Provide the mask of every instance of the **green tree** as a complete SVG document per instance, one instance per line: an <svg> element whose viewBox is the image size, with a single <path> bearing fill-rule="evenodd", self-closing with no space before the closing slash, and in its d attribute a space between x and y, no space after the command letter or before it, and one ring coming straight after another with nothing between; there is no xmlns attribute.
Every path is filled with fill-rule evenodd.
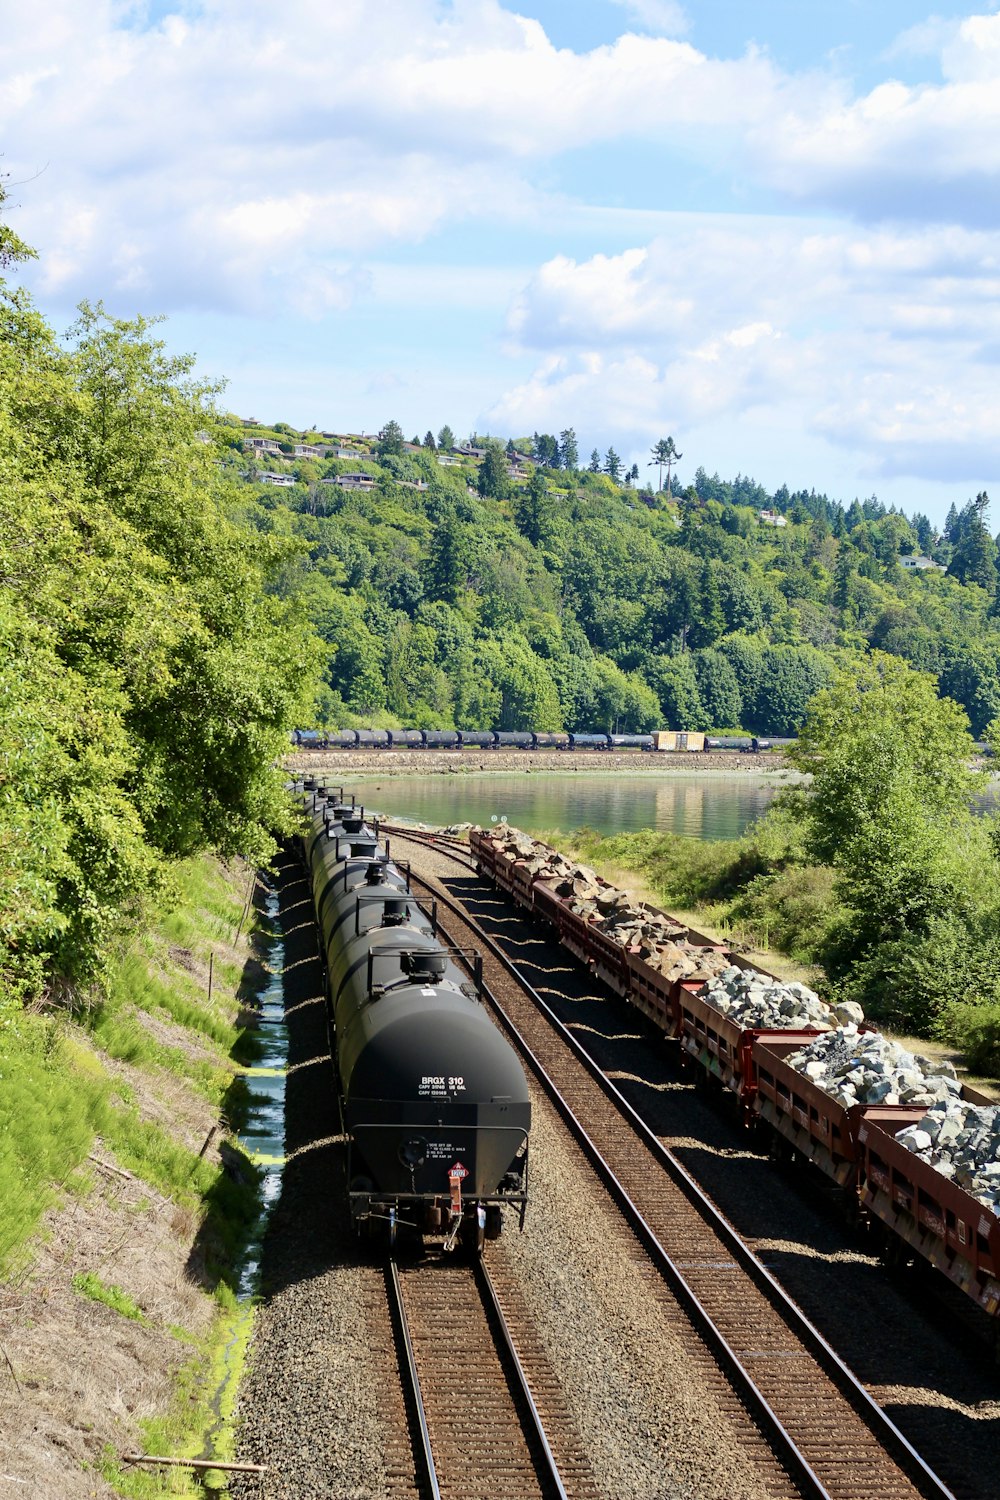
<svg viewBox="0 0 1000 1500"><path fill-rule="evenodd" d="M454 434L451 428L446 424L439 430L437 441L437 445L441 450L449 452L454 448L455 444Z"/></svg>
<svg viewBox="0 0 1000 1500"><path fill-rule="evenodd" d="M549 495L544 473L541 469L536 469L527 486L519 493L514 502L515 520L519 530L534 546L545 546L553 537L553 504Z"/></svg>
<svg viewBox="0 0 1000 1500"><path fill-rule="evenodd" d="M423 446L428 450L433 451L436 449L436 445L434 435L432 431L428 430L425 435L423 442Z"/></svg>
<svg viewBox="0 0 1000 1500"><path fill-rule="evenodd" d="M790 760L813 778L803 798L810 852L837 871L837 893L848 915L828 937L826 958L832 973L852 992L900 1022L925 1027L931 1023L922 981L907 995L905 974L916 975L919 945L941 934L941 919L973 916L976 883L996 884L996 869L983 867L985 833L974 826L969 800L984 778L970 769L971 739L965 714L952 701L938 697L933 677L914 671L898 659L879 652L841 672L813 700ZM965 857L975 849L978 872Z"/></svg>
<svg viewBox="0 0 1000 1500"><path fill-rule="evenodd" d="M462 527L454 511L449 508L441 513L434 528L423 578L424 591L429 599L441 601L450 605L457 604L466 581L466 571L464 565Z"/></svg>
<svg viewBox="0 0 1000 1500"><path fill-rule="evenodd" d="M482 497L497 500L506 499L510 492L510 482L508 472L508 462L502 444L494 440L488 439L485 444L485 454L480 464L477 479L477 490Z"/></svg>
<svg viewBox="0 0 1000 1500"><path fill-rule="evenodd" d="M694 660L698 692L710 729L738 728L742 724L743 704L735 672L725 656L714 650L704 650L696 653Z"/></svg>
<svg viewBox="0 0 1000 1500"><path fill-rule="evenodd" d="M588 473L597 474L601 472L601 460L599 452L596 448L592 450L588 467Z"/></svg>
<svg viewBox="0 0 1000 1500"><path fill-rule="evenodd" d="M389 455L402 456L404 449L404 435L400 426L397 422L390 420L381 431L377 448L378 458L383 459Z"/></svg>
<svg viewBox="0 0 1000 1500"><path fill-rule="evenodd" d="M559 450L559 463L563 469L573 471L577 470L579 459L578 448L576 436L574 429L570 428L564 430L560 433Z"/></svg>
<svg viewBox="0 0 1000 1500"><path fill-rule="evenodd" d="M653 656L648 660L643 674L656 693L661 707L662 722L665 727L681 731L708 729L711 725L700 696L697 677L691 654L676 656Z"/></svg>
<svg viewBox="0 0 1000 1500"><path fill-rule="evenodd" d="M659 440L651 451L652 455L648 467L658 467L658 489L663 489L663 468L667 469L667 495L670 496L670 477L672 469L684 455L676 450L673 436Z"/></svg>
<svg viewBox="0 0 1000 1500"><path fill-rule="evenodd" d="M620 457L616 452L613 447L610 446L604 461L604 470L615 483L619 482L621 474L621 461Z"/></svg>

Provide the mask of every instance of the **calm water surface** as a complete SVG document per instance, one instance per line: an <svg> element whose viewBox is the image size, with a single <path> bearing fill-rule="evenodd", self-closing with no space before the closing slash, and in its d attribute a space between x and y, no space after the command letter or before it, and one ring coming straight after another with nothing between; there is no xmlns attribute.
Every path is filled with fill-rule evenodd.
<svg viewBox="0 0 1000 1500"><path fill-rule="evenodd" d="M443 775L345 780L345 790L352 791L367 808L432 824L471 822L485 824L502 818L530 832L568 831L585 826L604 834L655 828L707 840L736 838L751 821L762 813L788 778L772 773L768 778L700 773L688 775L555 775L513 772L487 775Z"/></svg>

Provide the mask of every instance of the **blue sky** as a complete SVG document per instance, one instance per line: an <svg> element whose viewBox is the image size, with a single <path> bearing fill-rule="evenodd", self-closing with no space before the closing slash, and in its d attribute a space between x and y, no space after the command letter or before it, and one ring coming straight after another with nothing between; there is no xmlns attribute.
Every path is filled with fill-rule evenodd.
<svg viewBox="0 0 1000 1500"><path fill-rule="evenodd" d="M122 315L164 313L169 345L197 353L203 374L228 378L227 404L241 414L336 430L372 430L393 416L410 435L441 427L513 435L575 427L582 452L611 447L644 472L652 443L669 433L684 455L680 475L749 473L770 488L810 486L846 501L870 494L941 521L950 504L1000 486L1000 20L997 3L935 11L901 0L575 0L530 0L518 7L492 0L289 0L279 9L260 0L54 0L41 11L7 16L0 46L0 103L11 225L40 252L24 276L44 312L62 329L84 296Z"/></svg>

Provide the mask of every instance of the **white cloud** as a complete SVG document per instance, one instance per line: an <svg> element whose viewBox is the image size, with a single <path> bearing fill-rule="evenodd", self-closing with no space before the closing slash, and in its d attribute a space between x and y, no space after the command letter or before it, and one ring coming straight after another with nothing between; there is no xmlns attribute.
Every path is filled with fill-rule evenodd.
<svg viewBox="0 0 1000 1500"><path fill-rule="evenodd" d="M685 36L690 29L690 21L682 5L675 0L612 0L613 4L622 8L637 25L650 32L673 36Z"/></svg>
<svg viewBox="0 0 1000 1500"><path fill-rule="evenodd" d="M595 257L581 264L560 256L541 268L513 302L508 323L515 345L539 355L535 374L508 391L488 414L498 427L516 431L565 424L571 411L600 431L622 431L638 436L653 428L732 424L762 412L772 427L801 432L851 451L869 475L937 473L960 477L1000 471L1000 403L995 380L995 352L1000 343L1000 235L941 230L866 233L819 224L720 217L689 220L667 237L612 257Z"/></svg>

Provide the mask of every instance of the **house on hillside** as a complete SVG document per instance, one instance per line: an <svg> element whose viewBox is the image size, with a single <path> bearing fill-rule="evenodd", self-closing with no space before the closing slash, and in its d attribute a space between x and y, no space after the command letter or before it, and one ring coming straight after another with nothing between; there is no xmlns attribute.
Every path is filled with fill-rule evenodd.
<svg viewBox="0 0 1000 1500"><path fill-rule="evenodd" d="M373 490L377 482L375 476L367 473L359 472L355 473L343 474L322 479L320 483L339 487L350 490Z"/></svg>
<svg viewBox="0 0 1000 1500"><path fill-rule="evenodd" d="M302 443L297 443L293 445L293 452L295 456L310 457L319 458L323 450L314 445Z"/></svg>
<svg viewBox="0 0 1000 1500"><path fill-rule="evenodd" d="M269 438L253 437L244 437L242 441L244 452L262 452L279 454L281 450L278 442Z"/></svg>
<svg viewBox="0 0 1000 1500"><path fill-rule="evenodd" d="M906 571L922 571L926 570L947 571L944 566L925 556L907 555L899 557L899 566Z"/></svg>
<svg viewBox="0 0 1000 1500"><path fill-rule="evenodd" d="M783 527L787 525L787 518L780 513L772 509L763 509L759 511L759 523L776 527Z"/></svg>
<svg viewBox="0 0 1000 1500"><path fill-rule="evenodd" d="M294 485L295 481L294 477L289 474L282 474L267 471L256 474L256 482L273 485L281 487L290 487Z"/></svg>
<svg viewBox="0 0 1000 1500"><path fill-rule="evenodd" d="M459 457L451 454L443 454L439 453L437 456L437 463L442 466L461 466L463 460Z"/></svg>

